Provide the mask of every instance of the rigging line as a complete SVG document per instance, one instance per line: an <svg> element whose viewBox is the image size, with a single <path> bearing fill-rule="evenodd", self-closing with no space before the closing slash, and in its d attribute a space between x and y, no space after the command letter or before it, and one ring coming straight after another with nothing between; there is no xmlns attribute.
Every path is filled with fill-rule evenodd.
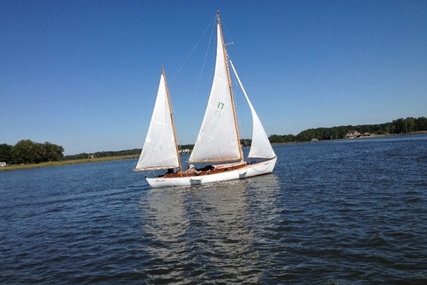
<svg viewBox="0 0 427 285"><path fill-rule="evenodd" d="M208 29L211 25L212 23L216 18L214 17L210 23L208 25L196 43L190 52L187 56L182 64L178 70L177 74L174 76L171 82L171 83L174 82L180 73L182 69L187 62L202 39L206 33Z"/></svg>
<svg viewBox="0 0 427 285"><path fill-rule="evenodd" d="M234 97L236 108L237 116L239 119L239 127L241 135L241 140L244 139L249 139L251 138L251 134L248 127L246 121L247 123L248 111L247 104L243 94L243 97L242 95L242 91L239 84L234 71L234 67L230 57L228 55L228 60L233 71L234 72L230 72L231 83L232 85ZM232 44L234 43L229 43ZM248 136L249 133L249 138Z"/></svg>
<svg viewBox="0 0 427 285"><path fill-rule="evenodd" d="M211 34L209 40L202 66L200 72L198 80L196 86L194 94L196 96L198 91L199 85L200 87L200 82L202 77L206 62L210 48L212 40L216 25L216 21L214 25L212 25L212 27ZM209 24L212 24L212 20L211 23ZM215 17L214 20L216 19Z"/></svg>
<svg viewBox="0 0 427 285"><path fill-rule="evenodd" d="M232 38L230 33L228 31L226 26L222 20L221 19L221 23L223 32L225 31L225 34L226 32L228 38L231 40L230 43L224 44L227 45L234 44L234 42Z"/></svg>

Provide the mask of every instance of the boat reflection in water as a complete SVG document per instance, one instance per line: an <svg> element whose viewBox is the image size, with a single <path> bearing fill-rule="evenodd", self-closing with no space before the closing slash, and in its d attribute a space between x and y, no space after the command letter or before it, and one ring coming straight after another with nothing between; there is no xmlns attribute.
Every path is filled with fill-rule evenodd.
<svg viewBox="0 0 427 285"><path fill-rule="evenodd" d="M275 175L267 175L252 179L210 184L193 187L170 189L152 189L140 203L141 217L143 233L143 238L151 241L148 247L143 249L149 256L142 269L152 282L199 282L221 280L227 283L236 283L244 282L254 283L262 281L262 272L258 269L264 267L270 256L262 251L271 248L262 242L268 233L268 224L273 219L277 218L277 206L274 199L279 184Z"/></svg>

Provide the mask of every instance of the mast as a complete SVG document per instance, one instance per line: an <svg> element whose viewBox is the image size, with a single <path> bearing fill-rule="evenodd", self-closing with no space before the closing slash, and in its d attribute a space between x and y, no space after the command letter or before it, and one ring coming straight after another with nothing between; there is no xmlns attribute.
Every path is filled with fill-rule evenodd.
<svg viewBox="0 0 427 285"><path fill-rule="evenodd" d="M176 132L175 125L173 117L173 112L170 97L167 81L165 71L163 65L162 68L162 74L164 78L166 91L167 97L167 101L169 106L171 122L172 126L173 133L175 145L177 157L178 158L179 168L180 172L182 169L182 165L179 152L177 136Z"/></svg>
<svg viewBox="0 0 427 285"><path fill-rule="evenodd" d="M226 69L229 92L231 99L232 108L233 112L234 123L236 132L236 136L237 144L239 150L240 160L243 160L243 153L240 142L240 137L237 118L236 110L233 91L231 81L228 59L228 54L226 49L225 46L220 17L219 11L217 11L217 22L218 28L220 31L221 38L224 57L224 60Z"/></svg>

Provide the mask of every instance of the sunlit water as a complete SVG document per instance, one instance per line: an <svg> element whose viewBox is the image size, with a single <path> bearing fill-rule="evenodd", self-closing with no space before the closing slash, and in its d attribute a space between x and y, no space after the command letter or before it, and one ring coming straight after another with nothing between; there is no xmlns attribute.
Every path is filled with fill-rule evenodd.
<svg viewBox="0 0 427 285"><path fill-rule="evenodd" d="M427 284L427 135L386 138L297 144L274 147L279 159L274 174L239 181L184 188L150 189L143 178L143 174L131 171L136 161L131 160L14 171L0 172L0 284L82 284L89 283L112 284L317 284Z"/></svg>

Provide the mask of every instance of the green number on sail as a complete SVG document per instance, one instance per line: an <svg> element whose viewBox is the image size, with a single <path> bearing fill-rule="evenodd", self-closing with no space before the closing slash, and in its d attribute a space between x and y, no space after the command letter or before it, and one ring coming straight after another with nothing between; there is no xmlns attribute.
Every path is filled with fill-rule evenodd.
<svg viewBox="0 0 427 285"><path fill-rule="evenodd" d="M222 110L224 107L224 103L220 102L218 102L218 104L217 108Z"/></svg>

